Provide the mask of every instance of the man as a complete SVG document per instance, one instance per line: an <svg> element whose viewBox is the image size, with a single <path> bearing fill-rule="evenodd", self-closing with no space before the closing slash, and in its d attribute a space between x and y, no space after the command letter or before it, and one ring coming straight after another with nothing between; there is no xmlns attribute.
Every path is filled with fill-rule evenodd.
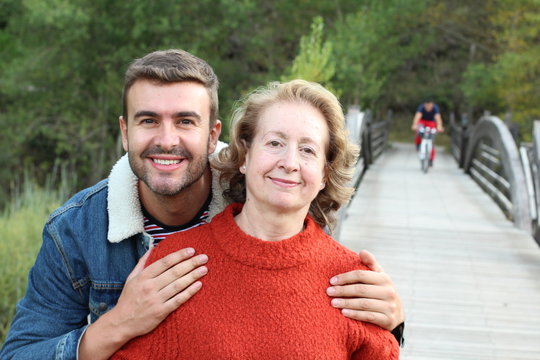
<svg viewBox="0 0 540 360"><path fill-rule="evenodd" d="M444 128L442 123L442 119L438 105L434 103L432 99L427 99L425 102L419 105L415 114L411 128L412 130L416 132L415 140L415 144L418 150L419 149L422 137L419 131L420 126L429 127L435 129L439 132L443 132ZM432 166L435 155L435 147L433 146L430 156L429 162L429 166Z"/></svg>
<svg viewBox="0 0 540 360"><path fill-rule="evenodd" d="M109 178L77 194L51 215L44 228L42 247L30 272L27 293L17 306L17 311L0 358L106 359L131 339L149 332L200 289L204 282L200 280L210 270L204 265L208 259L204 254L195 255L196 249L183 249L144 269L149 247L168 234L206 223L225 207L218 178L208 167L207 159L217 148L222 123L218 120L217 77L206 62L182 50L169 50L151 53L131 64L126 73L123 97L124 110L119 122L126 155L113 167ZM368 252L362 252L360 258L376 272L352 272L338 275L332 279L328 294L333 297L333 307L342 308L345 316L374 323L390 330L404 321L400 301L389 278Z"/></svg>

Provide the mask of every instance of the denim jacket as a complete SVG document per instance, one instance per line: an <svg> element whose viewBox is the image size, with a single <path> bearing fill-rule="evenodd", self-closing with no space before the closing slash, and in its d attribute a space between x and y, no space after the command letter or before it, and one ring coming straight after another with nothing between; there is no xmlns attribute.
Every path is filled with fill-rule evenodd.
<svg viewBox="0 0 540 360"><path fill-rule="evenodd" d="M76 359L79 341L87 326L113 307L117 302L126 279L141 257L152 244L152 238L144 232L143 217L138 195L138 180L131 170L126 154L114 166L108 178L78 193L51 214L43 230L43 242L35 263L29 274L26 294L17 305L17 310L5 343L0 352L0 359ZM225 206L217 174L213 173L212 192L212 201L210 205L209 218L222 211Z"/></svg>

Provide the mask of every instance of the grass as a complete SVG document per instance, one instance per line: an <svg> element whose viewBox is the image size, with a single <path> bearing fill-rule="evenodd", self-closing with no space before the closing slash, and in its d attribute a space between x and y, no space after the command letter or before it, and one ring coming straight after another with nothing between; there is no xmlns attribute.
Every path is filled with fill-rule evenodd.
<svg viewBox="0 0 540 360"><path fill-rule="evenodd" d="M41 235L43 227L50 213L61 204L65 198L67 186L61 186L59 190L53 190L51 185L41 188L35 185L30 181L24 181L22 187L16 191L9 205L0 215L0 344L0 348L3 343L15 312L16 303L21 299L26 290L28 271L34 263L42 241Z"/></svg>

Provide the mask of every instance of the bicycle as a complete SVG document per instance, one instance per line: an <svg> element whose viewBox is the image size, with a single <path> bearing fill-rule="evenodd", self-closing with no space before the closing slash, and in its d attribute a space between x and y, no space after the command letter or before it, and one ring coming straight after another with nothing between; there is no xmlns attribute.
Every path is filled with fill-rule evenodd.
<svg viewBox="0 0 540 360"><path fill-rule="evenodd" d="M430 167L431 155L433 147L433 139L437 131L436 128L427 126L420 125L418 129L418 133L420 134L421 138L421 142L419 148L418 155L420 162L421 166L421 170L425 173L427 173Z"/></svg>

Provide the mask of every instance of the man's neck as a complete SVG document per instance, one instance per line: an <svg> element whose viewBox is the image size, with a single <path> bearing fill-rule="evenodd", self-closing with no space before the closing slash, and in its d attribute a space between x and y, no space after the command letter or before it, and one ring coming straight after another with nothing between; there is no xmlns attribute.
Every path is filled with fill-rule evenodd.
<svg viewBox="0 0 540 360"><path fill-rule="evenodd" d="M143 183L139 180L139 192L140 200L146 211L161 223L170 226L179 226L187 223L193 219L204 205L211 191L212 175L208 167L201 178L188 187L182 190L179 194L172 196L159 195L153 192Z"/></svg>

